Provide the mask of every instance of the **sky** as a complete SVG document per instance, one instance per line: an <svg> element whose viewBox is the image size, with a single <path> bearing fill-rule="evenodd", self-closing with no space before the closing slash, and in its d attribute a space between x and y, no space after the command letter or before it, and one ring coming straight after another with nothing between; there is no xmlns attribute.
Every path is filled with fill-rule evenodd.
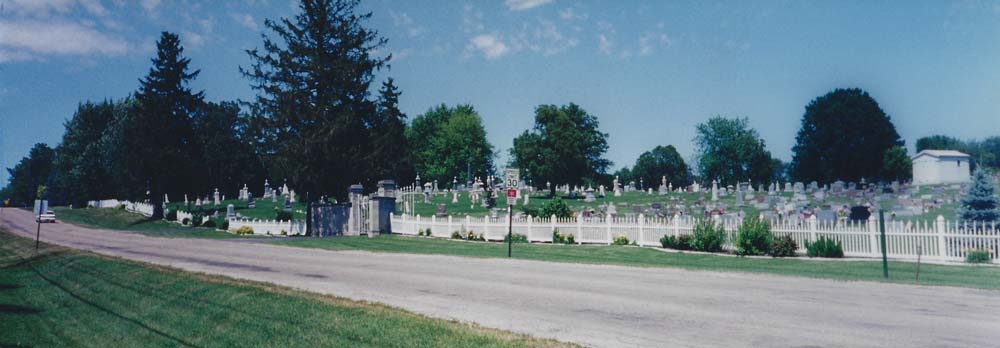
<svg viewBox="0 0 1000 348"><path fill-rule="evenodd" d="M412 118L439 104L471 103L483 117L488 138L500 154L499 163L504 163L513 138L533 125L533 109L542 104L578 104L599 119L601 130L609 134L607 158L618 168L632 164L641 153L659 145L674 145L685 159L693 159L695 125L713 116L747 117L774 156L788 161L806 104L835 88L859 87L871 93L892 120L912 153L917 137L944 134L966 139L1000 134L1000 1L577 1L555 0L437 1L372 0L361 2L360 11L373 13L367 25L389 40L378 54L392 54L391 68L378 72L377 81L392 77L401 89L400 108ZM192 88L205 91L208 100L250 100L254 93L237 69L250 63L245 50L261 46L265 20L289 17L298 12L296 0L223 1L169 0L0 0L0 167L13 167L37 141L58 145L66 122L80 102L123 98L138 88L138 79L148 72L160 31L178 32L192 67L202 71ZM0 182L8 180L4 170Z"/></svg>

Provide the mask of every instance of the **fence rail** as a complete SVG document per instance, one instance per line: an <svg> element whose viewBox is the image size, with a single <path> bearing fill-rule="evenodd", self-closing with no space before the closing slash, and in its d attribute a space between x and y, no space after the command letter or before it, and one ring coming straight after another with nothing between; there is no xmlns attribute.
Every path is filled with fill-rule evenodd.
<svg viewBox="0 0 1000 348"><path fill-rule="evenodd" d="M274 235L272 236L285 235L291 236L296 235L305 235L306 227L304 221L290 220L286 221L272 220L242 219L229 219L229 226L228 231L233 232L244 226L252 227L254 235Z"/></svg>
<svg viewBox="0 0 1000 348"><path fill-rule="evenodd" d="M603 217L540 218L527 216L515 217L512 223L513 233L526 235L530 242L551 242L553 233L572 234L578 244L610 244L616 236L624 236L641 246L660 246L660 238L667 235L675 236L692 234L696 219L689 216L676 216L672 218L650 218L640 215L633 218L607 216ZM942 261L963 261L970 249L985 249L992 254L994 263L1000 263L1000 232L996 223L980 223L972 224L948 223L940 215L934 223L886 222L886 247L888 256L897 259L916 259L920 253L921 258ZM853 222L848 220L830 221L818 221L814 216L807 220L769 220L774 237L789 236L799 245L799 252L805 253L805 241L816 241L820 236L842 242L845 257L880 257L878 220L874 215L867 221ZM431 236L449 238L454 231L471 232L492 241L502 241L507 233L507 217L474 217L455 218L451 216L443 218L404 215L391 215L393 233L411 235L430 229ZM732 241L735 237L741 221L733 219L715 219L724 226L727 239L723 249L733 250Z"/></svg>

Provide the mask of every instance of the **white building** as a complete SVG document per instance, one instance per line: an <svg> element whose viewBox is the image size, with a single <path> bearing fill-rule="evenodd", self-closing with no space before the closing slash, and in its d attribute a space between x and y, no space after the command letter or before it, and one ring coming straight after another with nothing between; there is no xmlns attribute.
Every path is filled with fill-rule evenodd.
<svg viewBox="0 0 1000 348"><path fill-rule="evenodd" d="M919 185L949 184L956 183L964 183L970 181L970 156L964 153L952 150L923 150L912 157L913 183Z"/></svg>

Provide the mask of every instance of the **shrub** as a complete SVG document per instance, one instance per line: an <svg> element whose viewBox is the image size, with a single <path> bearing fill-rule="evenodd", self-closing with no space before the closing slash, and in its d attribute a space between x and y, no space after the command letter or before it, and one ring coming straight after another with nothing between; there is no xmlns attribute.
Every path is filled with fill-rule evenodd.
<svg viewBox="0 0 1000 348"><path fill-rule="evenodd" d="M748 217L744 218L738 229L734 242L735 251L739 255L764 255L770 252L773 237L768 222L757 217Z"/></svg>
<svg viewBox="0 0 1000 348"><path fill-rule="evenodd" d="M981 248L975 248L967 251L966 262L974 264L987 263L991 262L992 256L989 250Z"/></svg>
<svg viewBox="0 0 1000 348"><path fill-rule="evenodd" d="M618 235L613 238L612 245L629 245L630 243L628 238L624 235Z"/></svg>
<svg viewBox="0 0 1000 348"><path fill-rule="evenodd" d="M466 239L470 241L485 241L485 238L483 234L477 235L473 231L469 230L466 236Z"/></svg>
<svg viewBox="0 0 1000 348"><path fill-rule="evenodd" d="M459 231L454 231L451 236L452 239L464 239L463 237L463 233Z"/></svg>
<svg viewBox="0 0 1000 348"><path fill-rule="evenodd" d="M560 218L567 218L572 216L572 212L569 207L562 199L557 196L557 197L551 200L544 205L540 212L543 217L550 217L553 215Z"/></svg>
<svg viewBox="0 0 1000 348"><path fill-rule="evenodd" d="M807 257L813 257L839 258L843 257L843 250L841 242L821 236L816 242L811 243L807 241L805 244L807 251Z"/></svg>
<svg viewBox="0 0 1000 348"><path fill-rule="evenodd" d="M528 238L527 236L523 234L519 234L515 233L514 235L513 233L513 243L529 243ZM505 235L504 240L505 243L509 241L511 239L509 235Z"/></svg>
<svg viewBox="0 0 1000 348"><path fill-rule="evenodd" d="M229 228L229 221L227 220L222 220L220 229L223 230L228 230Z"/></svg>
<svg viewBox="0 0 1000 348"><path fill-rule="evenodd" d="M191 220L189 218L185 218L182 220L182 224L185 225L186 225L190 224Z"/></svg>
<svg viewBox="0 0 1000 348"><path fill-rule="evenodd" d="M117 204L114 209L121 210L125 210L125 205L121 204Z"/></svg>
<svg viewBox="0 0 1000 348"><path fill-rule="evenodd" d="M678 239L680 238L670 235L664 235L664 236L660 238L660 243L663 248L680 249L678 243Z"/></svg>
<svg viewBox="0 0 1000 348"><path fill-rule="evenodd" d="M774 257L791 257L795 256L796 251L798 248L798 246L794 239L789 235L785 235L780 237L774 238L771 243L771 249L770 254Z"/></svg>
<svg viewBox="0 0 1000 348"><path fill-rule="evenodd" d="M701 219L695 224L692 238L689 243L690 248L697 251L714 252L722 251L722 245L725 238L724 229L721 224L717 224L713 221L709 219Z"/></svg>
<svg viewBox="0 0 1000 348"><path fill-rule="evenodd" d="M425 229L419 229L418 232L418 236L425 236L429 237L432 236L432 230L429 228Z"/></svg>
<svg viewBox="0 0 1000 348"><path fill-rule="evenodd" d="M287 221L292 219L292 214L291 212L277 209L275 211L275 219L279 221Z"/></svg>
<svg viewBox="0 0 1000 348"><path fill-rule="evenodd" d="M173 209L171 210L169 210L165 215L164 219L167 221L176 221L177 219L177 211Z"/></svg>
<svg viewBox="0 0 1000 348"><path fill-rule="evenodd" d="M216 226L216 224L214 220L208 219L202 224L202 227L211 228L215 228Z"/></svg>
<svg viewBox="0 0 1000 348"><path fill-rule="evenodd" d="M529 216L540 217L541 215L541 211L540 209L533 206L528 206L522 205L520 209L521 209L522 213Z"/></svg>
<svg viewBox="0 0 1000 348"><path fill-rule="evenodd" d="M679 235L677 238L677 244L676 249L681 250L690 250L691 240L692 242L693 236L691 235Z"/></svg>
<svg viewBox="0 0 1000 348"><path fill-rule="evenodd" d="M194 227L199 227L202 223L204 219L203 218L200 214L194 214L191 219L191 226Z"/></svg>
<svg viewBox="0 0 1000 348"><path fill-rule="evenodd" d="M555 229L552 236L552 242L558 244L575 244L575 236L572 234L564 234Z"/></svg>
<svg viewBox="0 0 1000 348"><path fill-rule="evenodd" d="M241 235L252 235L254 232L252 227L248 226L240 226L235 232L236 234Z"/></svg>

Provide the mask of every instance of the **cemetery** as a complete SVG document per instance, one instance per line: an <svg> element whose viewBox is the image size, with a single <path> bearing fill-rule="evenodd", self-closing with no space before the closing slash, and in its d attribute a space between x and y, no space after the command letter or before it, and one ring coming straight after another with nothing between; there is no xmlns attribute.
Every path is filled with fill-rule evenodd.
<svg viewBox="0 0 1000 348"><path fill-rule="evenodd" d="M906 183L870 184L837 181L828 185L792 183L752 184L748 182L722 186L717 182L676 187L665 179L655 188L620 184L616 178L610 187L558 186L551 191L517 184L520 195L513 204L499 193L506 189L504 181L489 177L484 180L475 178L469 186L455 184L447 190L432 182L395 189L394 181L381 181L376 191L366 195L361 185L351 185L348 203L337 202L305 204L287 184L272 189L266 181L259 198L245 185L239 191L237 199L228 199L217 190L207 195L175 202L164 196L167 219L186 226L212 227L238 235L275 236L347 236L393 234L470 239L503 242L507 235L507 204L513 206L512 232L530 243L553 243L559 238L570 238L572 244L629 244L648 247L668 246L663 240L693 234L696 222L707 219L719 223L725 234L721 249L733 252L740 224L750 216L766 221L775 237L788 236L802 255L807 244L825 237L842 245L844 257L879 257L877 210L883 208L889 257L900 259L925 258L938 261L963 261L972 249L1000 250L1000 239L994 223L958 223L954 216L969 184L917 185ZM153 205L137 202L106 200L89 202L93 208L117 207L150 217ZM543 216L540 212L564 203L568 210L560 215ZM308 210L312 209L313 234L306 223Z"/></svg>

